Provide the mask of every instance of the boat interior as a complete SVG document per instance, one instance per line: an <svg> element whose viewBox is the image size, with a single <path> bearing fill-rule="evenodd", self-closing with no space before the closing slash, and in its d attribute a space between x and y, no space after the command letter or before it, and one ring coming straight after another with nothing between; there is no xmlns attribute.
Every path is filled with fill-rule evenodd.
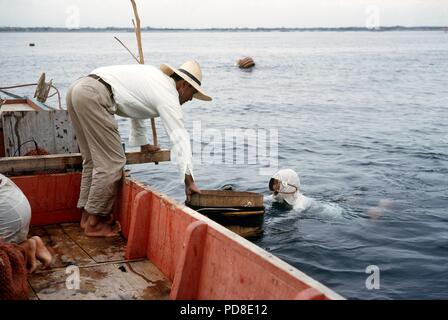
<svg viewBox="0 0 448 320"><path fill-rule="evenodd" d="M172 282L164 276L160 270L146 258L129 260L125 258L126 241L123 237L103 238L96 238L86 237L78 223L64 223L41 226L34 226L30 232L30 236L40 236L53 256L52 268L38 270L28 277L30 299L36 300L101 299L125 300L136 299L150 300L154 299L161 300L169 299Z"/></svg>
<svg viewBox="0 0 448 320"><path fill-rule="evenodd" d="M336 293L290 265L219 224L128 176L124 178L112 212L121 225L122 237L110 238L91 238L84 236L79 224L81 213L76 207L79 192L81 176L79 171L59 173L36 173L10 177L28 198L32 209L31 234L40 236L54 255L51 269L39 270L29 277L31 299L54 299L58 300L77 299L179 299L184 300L221 299L225 300L304 299L344 299ZM79 273L79 287L73 281L77 269Z"/></svg>

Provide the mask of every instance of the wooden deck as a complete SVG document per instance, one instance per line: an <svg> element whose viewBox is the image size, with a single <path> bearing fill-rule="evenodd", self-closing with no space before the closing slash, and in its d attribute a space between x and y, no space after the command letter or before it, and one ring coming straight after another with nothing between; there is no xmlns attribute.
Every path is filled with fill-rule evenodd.
<svg viewBox="0 0 448 320"><path fill-rule="evenodd" d="M64 300L73 299L77 300L94 299L142 299L149 300L153 299L160 300L168 299L171 289L171 283L148 259L128 260L124 258L126 242L123 238L90 238L85 236L78 223L66 223L43 226L35 226L30 231L30 235L37 235L41 237L53 255L52 269L40 270L29 276L30 292L30 299L53 300ZM79 267L80 280L79 289L67 289L66 280L73 275L73 271L66 268L71 265Z"/></svg>

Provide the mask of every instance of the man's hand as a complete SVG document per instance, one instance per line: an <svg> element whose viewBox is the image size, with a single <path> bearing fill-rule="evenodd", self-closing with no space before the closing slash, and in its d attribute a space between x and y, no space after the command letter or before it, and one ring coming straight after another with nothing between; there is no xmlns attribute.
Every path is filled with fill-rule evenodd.
<svg viewBox="0 0 448 320"><path fill-rule="evenodd" d="M192 176L190 175L185 175L185 185L186 201L188 204L191 200L191 196L195 193L196 193L200 194L201 192L193 180Z"/></svg>
<svg viewBox="0 0 448 320"><path fill-rule="evenodd" d="M148 144L146 145L142 145L141 148L141 152L151 153L156 152L160 150L160 146L156 145L157 146L149 144Z"/></svg>

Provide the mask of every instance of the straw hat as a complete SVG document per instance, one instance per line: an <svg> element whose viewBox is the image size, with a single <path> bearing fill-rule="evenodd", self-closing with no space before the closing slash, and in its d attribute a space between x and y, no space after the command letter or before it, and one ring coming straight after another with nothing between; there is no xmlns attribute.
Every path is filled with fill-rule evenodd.
<svg viewBox="0 0 448 320"><path fill-rule="evenodd" d="M189 60L180 67L178 69L174 68L167 64L161 64L160 67L161 71L170 77L174 72L181 77L191 85L198 91L193 97L197 99L206 101L210 101L213 99L205 93L201 86L202 78L202 74L201 69L199 63L193 60Z"/></svg>

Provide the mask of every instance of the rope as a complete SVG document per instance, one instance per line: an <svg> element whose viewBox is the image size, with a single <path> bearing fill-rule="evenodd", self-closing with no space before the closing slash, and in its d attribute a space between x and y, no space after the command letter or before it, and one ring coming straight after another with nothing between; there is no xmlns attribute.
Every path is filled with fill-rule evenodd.
<svg viewBox="0 0 448 320"><path fill-rule="evenodd" d="M35 148L37 151L38 149L38 145L34 138L31 138L33 139L24 142L18 146L18 147L15 151L13 155L14 157L18 151L19 153L19 157L20 155L20 150L23 145L30 142L34 142Z"/></svg>

